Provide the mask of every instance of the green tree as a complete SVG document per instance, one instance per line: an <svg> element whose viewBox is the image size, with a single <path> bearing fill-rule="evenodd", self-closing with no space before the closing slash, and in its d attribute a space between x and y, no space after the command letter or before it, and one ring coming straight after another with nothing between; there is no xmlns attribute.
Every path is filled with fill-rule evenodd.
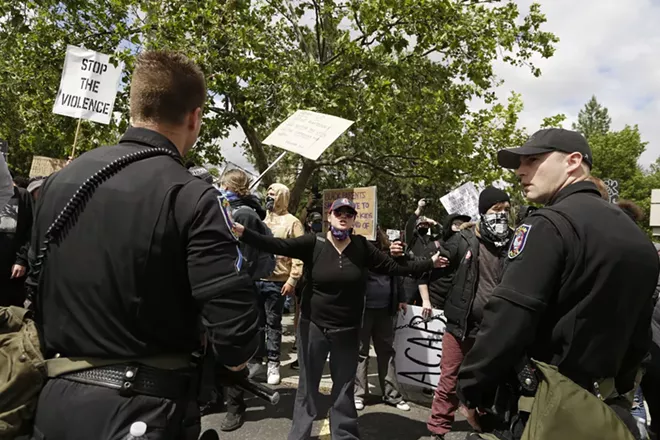
<svg viewBox="0 0 660 440"><path fill-rule="evenodd" d="M290 153L263 181L268 185L276 175L292 187L291 207L296 208L311 178L319 182L337 180L349 185L388 181L393 187L432 188L438 192L469 180L492 180L502 174L492 161L495 147L517 145L517 129L509 123L516 118L507 105L496 103L493 87L499 83L492 66L497 59L541 73L530 61L533 56L552 57L557 37L541 29L546 19L536 3L523 16L515 1L439 0L396 1L384 0L303 0L295 2L284 0L165 2L153 0L113 0L109 2L69 0L39 2L0 0L0 40L3 46L2 72L9 74L17 89L3 88L1 98L11 98L7 111L16 113L17 121L0 120L0 136L20 131L12 144L26 155L13 166L25 170L30 154L64 155L72 141L74 120L51 114L66 44L81 45L113 55L126 63L123 87L115 109L122 116L108 127L84 123L81 151L116 137L128 123L126 93L136 51L151 48L182 49L202 66L208 78L209 96L205 124L196 155L207 164L221 162L218 139L226 136L231 127L240 126L247 138L246 150L259 171L263 171L280 152L261 143L268 133L297 109L306 108L355 120L348 134L340 138L316 163ZM487 104L486 110L472 111L466 103L479 98ZM502 132L492 129L498 124L506 128Z"/></svg>
<svg viewBox="0 0 660 440"><path fill-rule="evenodd" d="M610 131L611 119L608 113L608 109L602 106L597 100L595 96L593 96L583 109L579 111L577 123L573 123L573 129L578 131L584 135L589 140L596 135L605 135Z"/></svg>

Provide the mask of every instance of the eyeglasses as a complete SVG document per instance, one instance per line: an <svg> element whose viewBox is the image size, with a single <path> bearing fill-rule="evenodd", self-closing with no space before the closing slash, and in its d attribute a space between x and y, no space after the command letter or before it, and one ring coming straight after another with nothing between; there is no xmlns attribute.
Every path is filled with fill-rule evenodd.
<svg viewBox="0 0 660 440"><path fill-rule="evenodd" d="M338 218L344 218L351 219L355 218L355 213L346 211L340 211L336 210L332 213Z"/></svg>

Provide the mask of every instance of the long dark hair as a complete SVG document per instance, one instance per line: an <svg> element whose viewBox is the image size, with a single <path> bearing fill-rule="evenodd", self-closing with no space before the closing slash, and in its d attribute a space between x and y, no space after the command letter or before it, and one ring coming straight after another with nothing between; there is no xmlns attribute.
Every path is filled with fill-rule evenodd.
<svg viewBox="0 0 660 440"><path fill-rule="evenodd" d="M388 252L391 244L388 237L387 236L380 227L377 227L376 237L376 241L375 246L380 250L384 252Z"/></svg>

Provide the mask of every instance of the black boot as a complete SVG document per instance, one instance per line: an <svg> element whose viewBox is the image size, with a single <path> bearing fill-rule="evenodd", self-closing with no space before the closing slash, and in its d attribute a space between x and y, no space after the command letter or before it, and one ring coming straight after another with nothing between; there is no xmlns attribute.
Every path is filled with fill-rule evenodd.
<svg viewBox="0 0 660 440"><path fill-rule="evenodd" d="M244 413L241 412L236 414L232 413L227 413L222 423L221 424L220 429L224 432L230 432L239 429L244 423Z"/></svg>

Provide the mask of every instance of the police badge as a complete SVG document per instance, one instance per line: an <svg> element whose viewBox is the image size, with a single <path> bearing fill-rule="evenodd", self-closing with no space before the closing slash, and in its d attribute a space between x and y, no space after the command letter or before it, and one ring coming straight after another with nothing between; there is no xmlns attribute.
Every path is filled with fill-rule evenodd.
<svg viewBox="0 0 660 440"><path fill-rule="evenodd" d="M526 243L527 238L532 227L532 225L524 224L519 226L516 230L514 234L508 254L508 259L513 259L517 257L523 250Z"/></svg>

